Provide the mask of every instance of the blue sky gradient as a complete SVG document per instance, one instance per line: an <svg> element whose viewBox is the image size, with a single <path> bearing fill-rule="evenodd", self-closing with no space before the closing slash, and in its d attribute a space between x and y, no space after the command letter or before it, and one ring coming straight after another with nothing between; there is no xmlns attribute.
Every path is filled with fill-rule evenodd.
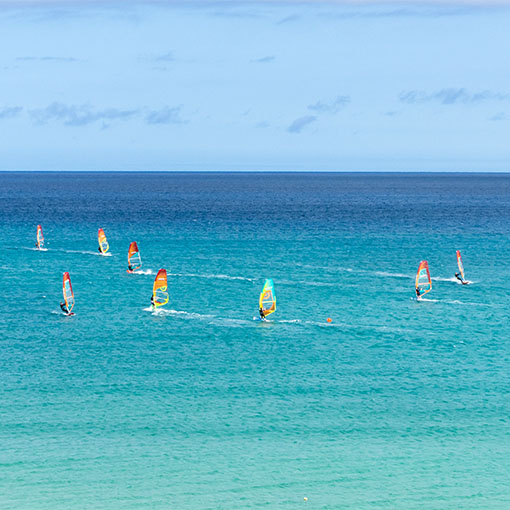
<svg viewBox="0 0 510 510"><path fill-rule="evenodd" d="M385 4L378 2L148 2L0 2L0 131L0 170L308 170L369 171L510 171L510 69L508 65L510 14L509 2L432 2L417 4L402 1Z"/></svg>

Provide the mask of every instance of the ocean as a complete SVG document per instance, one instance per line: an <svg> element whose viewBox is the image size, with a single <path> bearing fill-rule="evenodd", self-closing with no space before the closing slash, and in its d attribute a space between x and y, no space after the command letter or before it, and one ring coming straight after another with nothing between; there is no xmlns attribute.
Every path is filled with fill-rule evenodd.
<svg viewBox="0 0 510 510"><path fill-rule="evenodd" d="M510 174L186 173L14 173L0 172L0 509L201 509L510 509L510 328L508 318L510 279ZM153 280L159 268L167 269L170 301L159 314L149 311ZM256 321L259 294L266 278L274 280L278 308L266 323ZM415 276L420 260L428 260L433 287L425 302L413 301ZM73 318L60 313L63 271L70 273L76 301ZM126 274L129 242L137 241L143 263L142 274ZM464 287L456 282L456 250L461 250L467 277L473 283ZM112 256L102 257L97 252L97 228L105 230ZM34 250L37 223L43 226L47 251Z"/></svg>

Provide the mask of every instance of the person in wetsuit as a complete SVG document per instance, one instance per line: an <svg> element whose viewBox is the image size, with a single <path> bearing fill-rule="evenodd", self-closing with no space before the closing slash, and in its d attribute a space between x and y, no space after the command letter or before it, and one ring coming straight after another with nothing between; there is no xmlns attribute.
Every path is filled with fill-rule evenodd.
<svg viewBox="0 0 510 510"><path fill-rule="evenodd" d="M415 289L417 298L419 298L421 294L419 288L417 288Z"/></svg>
<svg viewBox="0 0 510 510"><path fill-rule="evenodd" d="M69 314L69 312L66 304L61 302L60 305L61 309L65 314Z"/></svg>
<svg viewBox="0 0 510 510"><path fill-rule="evenodd" d="M262 320L266 320L265 317L264 311L263 310L261 306L259 309L259 311L260 319Z"/></svg>

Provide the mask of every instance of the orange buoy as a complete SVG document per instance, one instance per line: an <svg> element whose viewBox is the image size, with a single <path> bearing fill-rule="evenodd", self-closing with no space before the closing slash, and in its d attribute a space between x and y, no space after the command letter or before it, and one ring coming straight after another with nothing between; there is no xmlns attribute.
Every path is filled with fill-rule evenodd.
<svg viewBox="0 0 510 510"><path fill-rule="evenodd" d="M332 321L332 319L328 317L327 320L328 323L331 323Z"/></svg>

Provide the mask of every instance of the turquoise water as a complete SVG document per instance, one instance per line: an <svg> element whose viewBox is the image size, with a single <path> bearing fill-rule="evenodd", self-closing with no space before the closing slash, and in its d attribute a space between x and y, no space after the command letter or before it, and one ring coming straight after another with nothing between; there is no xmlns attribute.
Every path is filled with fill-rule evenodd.
<svg viewBox="0 0 510 510"><path fill-rule="evenodd" d="M509 289L510 175L190 174L18 174L0 173L0 290L0 379L0 508L5 509L239 509L258 508L369 509L510 508ZM268 323L253 322L264 278L273 278L279 307ZM148 310L153 280L160 266L168 270L170 299L165 311L154 315ZM413 301L414 275L422 258L429 262L434 287L426 302ZM62 272L70 271L76 301L74 318L60 314ZM145 274L127 275L127 248L137 240ZM461 249L470 286L455 284L456 249ZM97 228L103 227L110 243L110 258L97 255ZM33 251L37 223L43 226L48 252Z"/></svg>

